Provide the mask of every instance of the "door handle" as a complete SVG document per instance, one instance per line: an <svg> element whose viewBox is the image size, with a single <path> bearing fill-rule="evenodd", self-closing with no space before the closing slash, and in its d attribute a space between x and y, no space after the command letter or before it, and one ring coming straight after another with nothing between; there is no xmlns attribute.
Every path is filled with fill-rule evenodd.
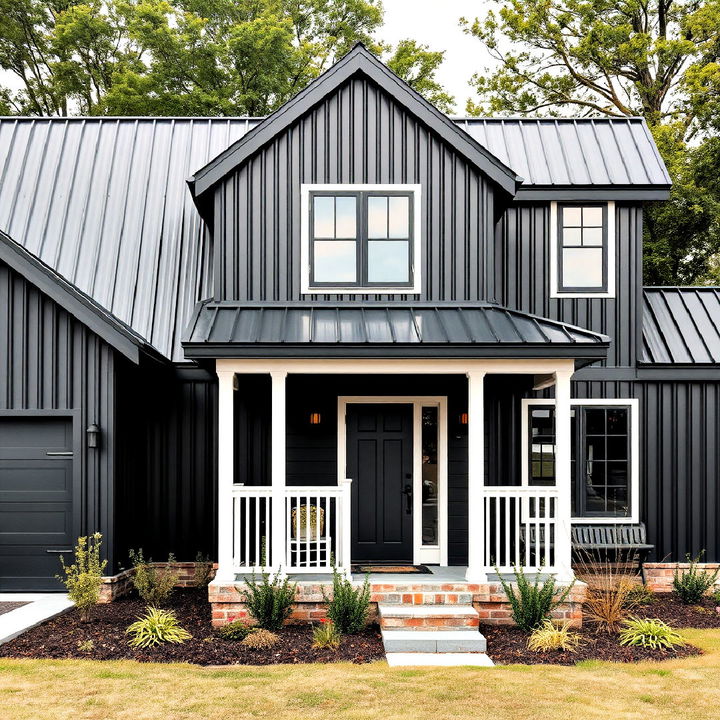
<svg viewBox="0 0 720 720"><path fill-rule="evenodd" d="M71 549L60 550L52 549L46 549L46 553L52 554L71 553L74 551Z"/></svg>
<svg viewBox="0 0 720 720"><path fill-rule="evenodd" d="M412 510L412 487L409 483L404 486L403 493L406 498L406 514L411 514Z"/></svg>

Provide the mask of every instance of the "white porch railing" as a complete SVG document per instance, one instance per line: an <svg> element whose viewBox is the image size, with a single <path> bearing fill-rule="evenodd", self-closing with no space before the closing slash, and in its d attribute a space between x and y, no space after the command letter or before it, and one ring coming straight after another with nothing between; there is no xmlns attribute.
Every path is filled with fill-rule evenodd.
<svg viewBox="0 0 720 720"><path fill-rule="evenodd" d="M556 572L557 541L565 536L558 532L558 491L555 487L486 486L482 489L484 521L484 554L483 563L485 572L492 573L498 570L502 573L511 573L516 566L530 572Z"/></svg>
<svg viewBox="0 0 720 720"><path fill-rule="evenodd" d="M333 559L338 571L348 574L350 570L350 481L346 480L339 486L317 487L284 487L276 494L271 486L233 486L233 569L236 574L243 574L278 571L289 574L332 572ZM284 505L284 533L277 533L273 525L274 504L279 501ZM279 537L284 539L284 544L272 539Z"/></svg>

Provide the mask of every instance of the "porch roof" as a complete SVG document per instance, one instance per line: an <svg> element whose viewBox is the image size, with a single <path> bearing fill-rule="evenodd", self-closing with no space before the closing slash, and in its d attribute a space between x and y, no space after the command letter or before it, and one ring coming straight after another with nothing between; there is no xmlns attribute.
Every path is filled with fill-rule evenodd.
<svg viewBox="0 0 720 720"><path fill-rule="evenodd" d="M182 344L188 358L251 357L538 357L575 358L581 366L605 357L610 340L607 336L578 327L488 303L458 304L413 303L407 304L356 303L312 304L251 303L205 300L196 306Z"/></svg>

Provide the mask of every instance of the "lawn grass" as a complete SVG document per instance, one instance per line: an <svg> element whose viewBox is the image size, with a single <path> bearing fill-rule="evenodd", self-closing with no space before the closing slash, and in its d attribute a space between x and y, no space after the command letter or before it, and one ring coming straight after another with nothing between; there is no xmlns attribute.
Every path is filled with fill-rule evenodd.
<svg viewBox="0 0 720 720"><path fill-rule="evenodd" d="M0 659L0 714L4 720L101 720L145 720L271 718L278 720L349 719L476 720L483 717L504 720L624 718L661 720L665 718L703 720L720 716L720 630L686 630L683 635L706 652L702 656L664 662L627 665L588 661L572 667L516 665L499 668L388 668L385 663L249 667L211 669L185 665L140 664L130 661L95 662Z"/></svg>

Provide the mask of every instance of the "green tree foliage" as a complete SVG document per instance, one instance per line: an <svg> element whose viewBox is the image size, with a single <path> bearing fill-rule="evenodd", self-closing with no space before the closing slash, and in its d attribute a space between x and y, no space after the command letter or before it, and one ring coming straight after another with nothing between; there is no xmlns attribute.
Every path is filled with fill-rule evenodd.
<svg viewBox="0 0 720 720"><path fill-rule="evenodd" d="M374 53L385 56L403 78L443 109L453 102L434 79L443 55L409 40L400 42L395 50L374 38L384 19L380 0L0 0L0 66L14 78L0 90L0 110L11 113L43 115L90 114L125 115L265 115L280 106L360 41Z"/></svg>
<svg viewBox="0 0 720 720"><path fill-rule="evenodd" d="M720 105L720 0L506 0L501 6L472 21L460 20L466 31L481 40L498 66L474 74L471 82L480 100L467 102L470 114L645 116L675 183L669 203L648 207L645 234L645 281L652 284L685 284L697 282L717 282L720 247L720 188L712 169L720 158L717 121Z"/></svg>

